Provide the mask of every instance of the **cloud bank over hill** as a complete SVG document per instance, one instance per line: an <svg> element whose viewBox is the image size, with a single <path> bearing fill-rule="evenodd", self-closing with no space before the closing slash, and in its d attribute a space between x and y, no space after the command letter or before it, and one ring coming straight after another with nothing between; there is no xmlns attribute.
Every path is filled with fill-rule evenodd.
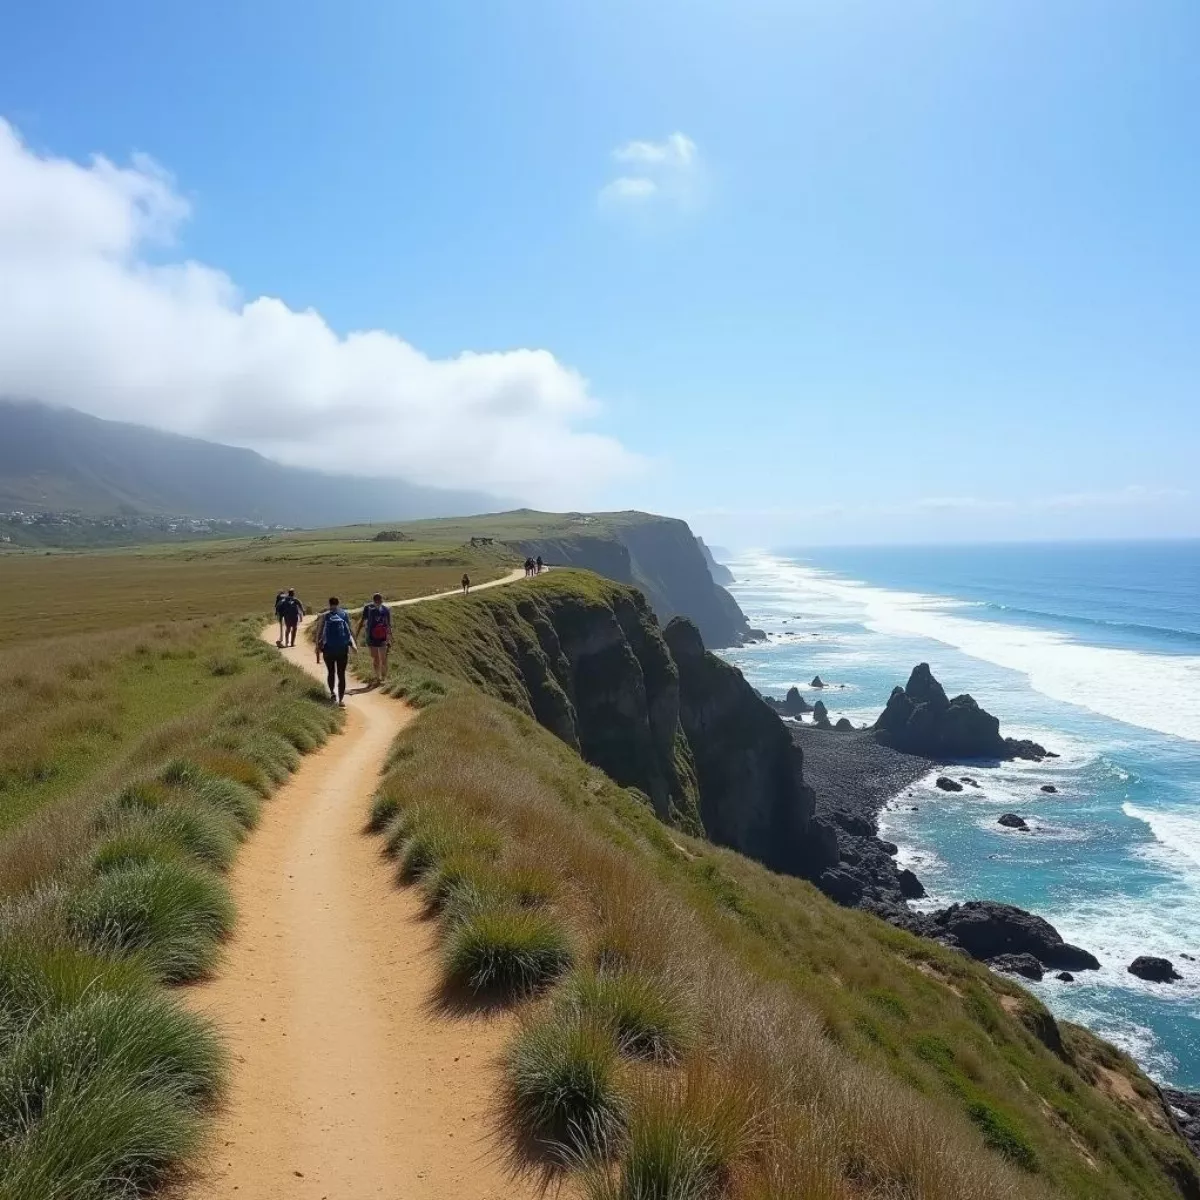
<svg viewBox="0 0 1200 1200"><path fill-rule="evenodd" d="M191 208L168 174L147 156L135 155L126 167L97 156L85 165L35 152L0 118L0 394L77 407L90 413L250 447L289 464L394 476L425 484L483 489L544 504L583 505L591 492L638 469L641 461L617 441L586 429L599 407L584 378L544 349L462 353L452 358L432 359L393 333L377 330L338 335L315 310L295 311L277 297L244 298L226 273L204 264L172 258L171 247Z"/></svg>

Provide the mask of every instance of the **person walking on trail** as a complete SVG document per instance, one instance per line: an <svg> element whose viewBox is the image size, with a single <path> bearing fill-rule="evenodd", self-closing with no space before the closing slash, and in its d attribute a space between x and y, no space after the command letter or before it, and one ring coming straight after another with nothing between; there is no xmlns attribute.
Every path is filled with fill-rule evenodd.
<svg viewBox="0 0 1200 1200"><path fill-rule="evenodd" d="M541 555L538 555L535 561L536 573L539 576L542 572L544 567L544 563Z"/></svg>
<svg viewBox="0 0 1200 1200"><path fill-rule="evenodd" d="M284 645L288 647L295 647L297 627L305 612L303 604L296 596L294 589L288 589L286 594L280 602L280 611L284 627L283 638Z"/></svg>
<svg viewBox="0 0 1200 1200"><path fill-rule="evenodd" d="M469 574L464 573L461 582L461 589L463 594L465 595L469 593L471 585Z"/></svg>
<svg viewBox="0 0 1200 1200"><path fill-rule="evenodd" d="M357 648L351 628L349 615L340 605L339 599L335 596L329 599L327 610L321 614L316 631L316 648L318 661L324 660L326 668L331 701L343 707L346 688L346 669L350 651Z"/></svg>
<svg viewBox="0 0 1200 1200"><path fill-rule="evenodd" d="M287 594L285 590L280 590L275 597L274 610L275 614L278 620L279 630L278 636L276 644L278 648L282 648L284 644L284 627L283 602Z"/></svg>
<svg viewBox="0 0 1200 1200"><path fill-rule="evenodd" d="M387 675L388 655L392 640L391 610L383 603L382 593L374 593L371 603L364 607L358 619L355 632L357 637L361 638L365 627L367 638L367 645L371 656L374 673L373 684L381 687Z"/></svg>

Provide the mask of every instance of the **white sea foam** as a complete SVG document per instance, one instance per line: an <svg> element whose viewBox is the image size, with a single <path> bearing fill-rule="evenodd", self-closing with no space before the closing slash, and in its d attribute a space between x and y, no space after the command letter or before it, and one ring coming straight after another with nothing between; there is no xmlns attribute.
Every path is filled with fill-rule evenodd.
<svg viewBox="0 0 1200 1200"><path fill-rule="evenodd" d="M1061 633L975 619L962 614L976 605L933 595L884 589L766 555L749 563L753 575L764 580L768 577L821 605L815 616L847 616L855 612L869 630L880 633L924 637L950 645L969 655L1027 675L1032 687L1042 694L1136 726L1200 742L1200 656L1159 655L1126 649L1090 646Z"/></svg>
<svg viewBox="0 0 1200 1200"><path fill-rule="evenodd" d="M1127 816L1145 823L1150 829L1159 843L1196 866L1200 866L1200 818L1176 812L1144 809L1126 801L1122 805L1122 810Z"/></svg>

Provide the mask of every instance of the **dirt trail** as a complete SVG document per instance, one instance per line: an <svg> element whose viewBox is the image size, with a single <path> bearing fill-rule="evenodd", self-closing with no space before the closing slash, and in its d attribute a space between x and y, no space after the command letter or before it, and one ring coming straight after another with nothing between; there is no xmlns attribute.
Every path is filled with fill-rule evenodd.
<svg viewBox="0 0 1200 1200"><path fill-rule="evenodd" d="M218 977L189 991L189 1001L220 1024L234 1057L230 1093L218 1120L208 1159L184 1194L191 1200L424 1200L498 1200L537 1194L534 1184L508 1176L491 1136L499 1054L508 1020L448 1017L429 1008L437 983L435 929L413 893L397 890L362 824L390 741L415 713L399 701L357 689L348 699L346 729L311 756L265 808L263 822L244 848L230 876L241 918ZM306 641L285 654L322 681L325 677ZM498 586L523 576L521 571L479 587ZM263 636L274 642L274 625Z"/></svg>

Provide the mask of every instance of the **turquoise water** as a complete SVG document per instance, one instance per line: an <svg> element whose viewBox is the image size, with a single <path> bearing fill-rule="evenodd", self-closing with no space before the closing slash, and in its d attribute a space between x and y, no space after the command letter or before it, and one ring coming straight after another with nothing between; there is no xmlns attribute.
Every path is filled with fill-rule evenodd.
<svg viewBox="0 0 1200 1200"><path fill-rule="evenodd" d="M1181 1087L1200 1088L1200 542L819 550L747 555L732 561L735 595L752 623L774 634L769 644L726 652L756 686L779 696L794 682L812 699L807 683L818 672L831 687L823 694L832 716L868 723L917 661L928 661L951 695L968 690L1001 720L1004 734L1033 737L1063 756L1043 764L1014 763L972 769L983 788L947 796L925 779L881 816L883 835L896 841L929 890L930 906L979 896L1006 900L1044 915L1069 939L1095 951L1104 968L1067 985L1050 978L1032 988L1060 1015L1087 1025L1132 1052L1155 1078ZM1185 979L1172 985L1145 984L1126 972L1127 963L1143 952L1171 957ZM996 816L1011 809L1026 817L1034 832L1025 834L996 825ZM1057 796L1039 792L1045 782L1057 786Z"/></svg>

